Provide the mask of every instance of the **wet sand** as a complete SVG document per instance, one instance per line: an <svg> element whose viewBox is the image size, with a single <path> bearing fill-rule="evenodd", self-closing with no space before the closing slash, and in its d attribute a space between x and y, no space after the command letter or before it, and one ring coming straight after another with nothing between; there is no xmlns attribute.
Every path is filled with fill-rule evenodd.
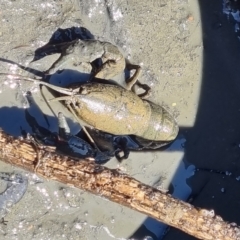
<svg viewBox="0 0 240 240"><path fill-rule="evenodd" d="M239 215L236 210L239 206L238 182L235 178L240 176L239 167L240 142L239 71L240 44L233 26L222 12L222 1L211 3L205 0L198 2L176 1L160 1L150 4L143 1L92 1L58 2L44 1L37 3L31 0L14 2L3 0L0 15L1 19L0 38L1 44L0 57L41 70L47 69L57 56L52 56L30 65L35 49L45 44L57 28L86 27L96 39L112 42L117 45L132 63L141 65L143 70L139 80L150 85L152 89L151 101L163 105L175 116L180 128L179 137L172 146L163 151L131 153L129 159L119 164L115 158L106 165L112 168L119 168L141 181L159 188L169 189L173 195L185 200L191 197L193 205L214 210L226 220L239 223ZM146 236L150 236L154 239L160 239L162 226L143 215L77 189L73 189L58 183L39 180L32 174L27 174L30 181L28 190L20 202L15 205L5 217L8 222L7 226L1 226L0 234L6 239L48 239L127 239L131 236L141 240ZM16 91L3 84L3 78L1 88L0 127L11 134L20 136L20 126L27 131L32 132L25 119L22 98L16 98ZM57 131L57 121L38 93L33 95L37 105L28 110L36 117L41 125L47 125L41 111L48 116L51 131ZM174 229L170 229L164 239L195 239ZM4 62L0 62L0 71L22 74L30 74ZM71 123L72 131L76 131L77 127L68 111L63 109L61 104L53 104L54 112L63 111ZM232 172L231 177L199 170L193 177L194 167ZM21 171L1 163L0 171ZM29 86L25 82L22 86L23 92Z"/></svg>

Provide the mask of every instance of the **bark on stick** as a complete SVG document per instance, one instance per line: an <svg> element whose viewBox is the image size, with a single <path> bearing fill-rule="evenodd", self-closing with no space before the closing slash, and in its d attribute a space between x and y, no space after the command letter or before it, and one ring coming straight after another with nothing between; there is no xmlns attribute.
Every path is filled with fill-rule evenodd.
<svg viewBox="0 0 240 240"><path fill-rule="evenodd" d="M198 209L191 205L175 198L156 189L142 183L131 177L116 170L109 169L103 166L97 165L93 161L85 160L80 161L70 157L56 153L54 148L50 147L44 146L37 150L36 146L28 140L21 139L10 136L0 130L0 159L5 162L32 172L34 172L38 155L41 160L36 170L37 174L48 179L52 179L90 192L99 195L119 204L126 206L134 210L141 212L166 224L172 226L200 239L225 240L240 240L240 228L234 224L230 224L224 221L219 216L215 216L214 212L203 209Z"/></svg>

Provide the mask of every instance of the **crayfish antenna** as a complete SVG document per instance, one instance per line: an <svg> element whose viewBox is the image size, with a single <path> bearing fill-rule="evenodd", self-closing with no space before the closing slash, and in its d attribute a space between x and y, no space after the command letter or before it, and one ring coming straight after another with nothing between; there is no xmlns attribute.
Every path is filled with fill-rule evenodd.
<svg viewBox="0 0 240 240"><path fill-rule="evenodd" d="M72 113L76 120L82 128L88 138L93 145L97 150L101 152L97 146L93 139L85 127L86 126L81 125L81 123L79 119L73 109L69 103L67 104L66 104L70 111Z"/></svg>
<svg viewBox="0 0 240 240"><path fill-rule="evenodd" d="M45 86L60 93L70 96L73 95L73 91L71 89L63 88L56 86L53 85L42 81L43 80L38 79L34 79L29 77L24 76L15 74L1 73L0 74L0 75L9 77L10 78L17 80L21 80L33 82L34 84L41 85Z"/></svg>
<svg viewBox="0 0 240 240"><path fill-rule="evenodd" d="M72 99L71 96L60 96L62 97L58 97L50 99L47 101L49 102L64 101L68 101Z"/></svg>

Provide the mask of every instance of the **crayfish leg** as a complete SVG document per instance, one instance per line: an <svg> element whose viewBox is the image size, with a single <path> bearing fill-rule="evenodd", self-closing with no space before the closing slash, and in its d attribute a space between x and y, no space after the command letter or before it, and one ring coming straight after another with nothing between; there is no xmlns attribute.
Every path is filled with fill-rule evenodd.
<svg viewBox="0 0 240 240"><path fill-rule="evenodd" d="M144 84L140 83L138 79L141 73L141 67L138 65L132 64L128 62L126 63L126 67L129 71L134 70L135 70L133 76L128 79L126 79L126 85L127 83L126 89L128 90L132 90L133 92L133 87L136 85L142 89L145 90L144 92L138 95L141 98L145 98L149 97L149 96L151 92L151 88L146 84Z"/></svg>
<svg viewBox="0 0 240 240"><path fill-rule="evenodd" d="M125 149L121 149L115 152L115 157L117 158L118 162L120 162L121 164L121 162L129 157L130 152L126 147ZM123 155L120 154L123 153Z"/></svg>
<svg viewBox="0 0 240 240"><path fill-rule="evenodd" d="M70 129L65 117L62 112L59 112L58 115L58 124L59 132L58 132L60 137L64 137L63 138L70 134Z"/></svg>

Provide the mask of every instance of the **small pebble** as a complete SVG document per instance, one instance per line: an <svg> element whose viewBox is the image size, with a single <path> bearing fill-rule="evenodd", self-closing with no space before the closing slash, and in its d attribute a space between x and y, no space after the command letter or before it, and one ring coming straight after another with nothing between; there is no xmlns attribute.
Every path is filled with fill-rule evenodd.
<svg viewBox="0 0 240 240"><path fill-rule="evenodd" d="M194 19L195 18L191 15L189 15L187 20L190 22L192 22Z"/></svg>

